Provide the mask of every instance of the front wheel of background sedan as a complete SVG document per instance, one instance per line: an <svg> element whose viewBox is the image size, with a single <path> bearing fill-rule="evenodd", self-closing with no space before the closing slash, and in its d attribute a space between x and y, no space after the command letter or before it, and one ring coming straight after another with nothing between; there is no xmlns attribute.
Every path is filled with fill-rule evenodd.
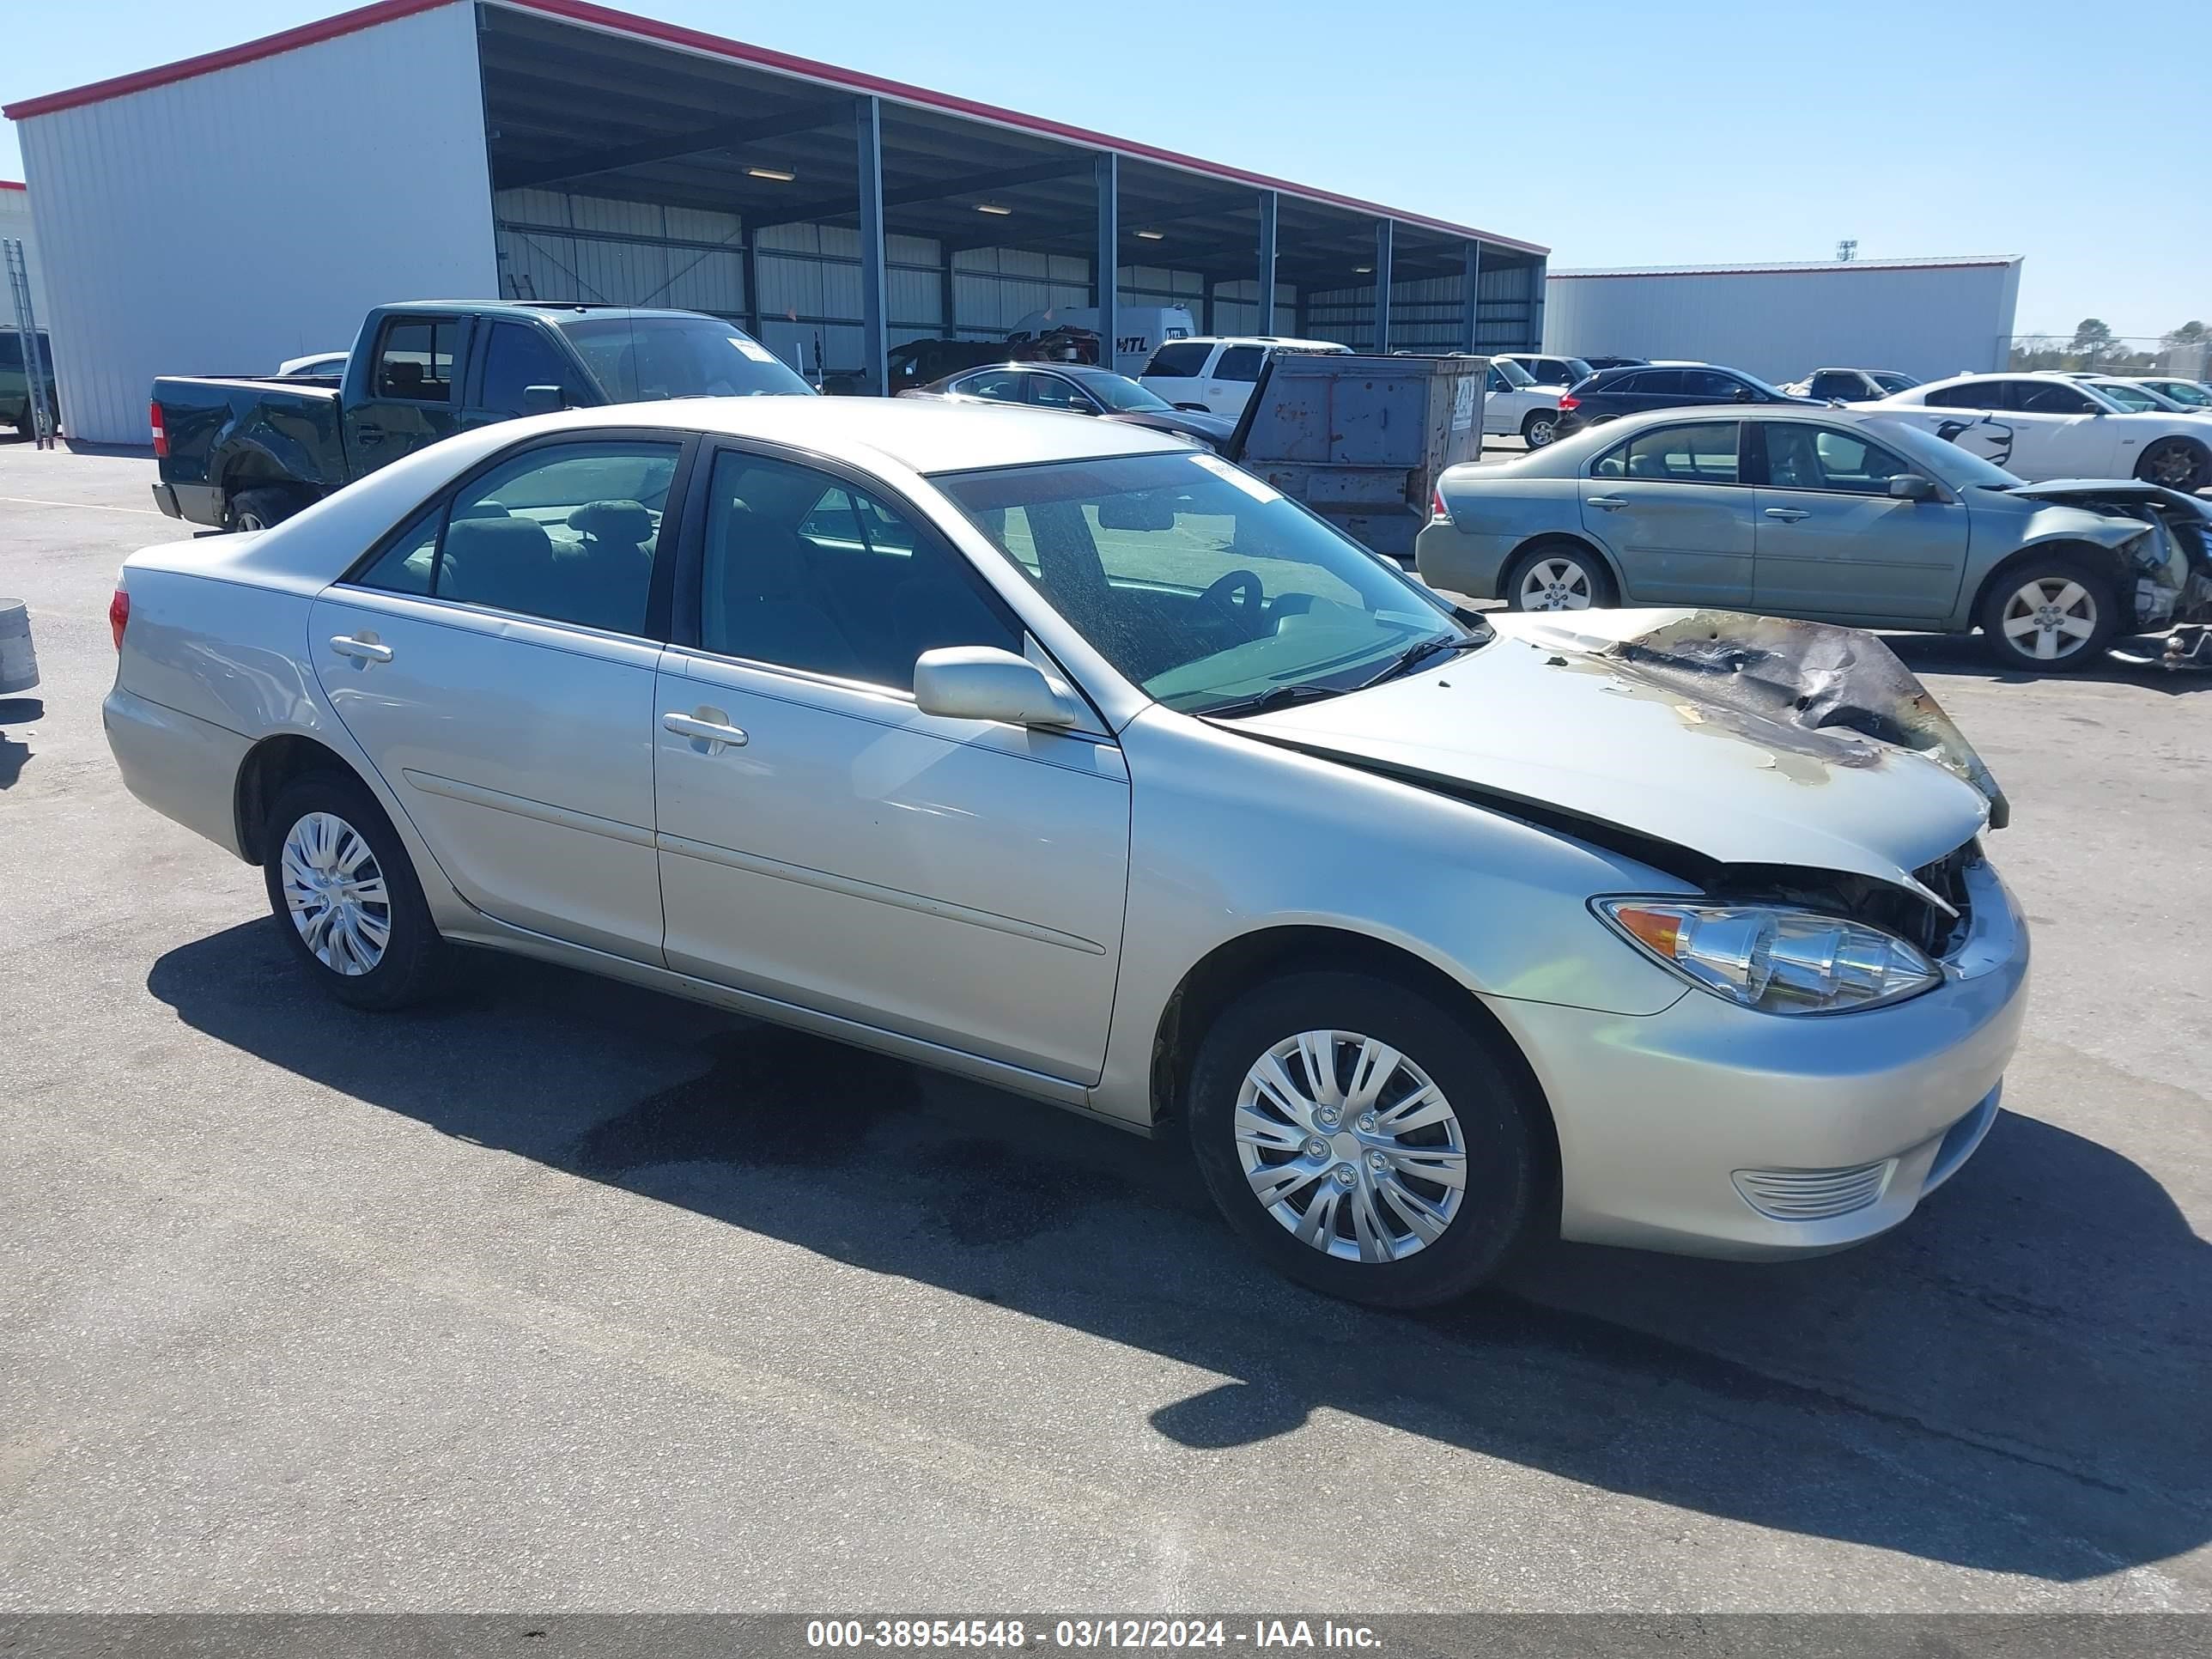
<svg viewBox="0 0 2212 1659"><path fill-rule="evenodd" d="M1510 609L1518 611L1554 611L1609 606L1616 602L1610 573L1595 555L1577 543L1554 542L1539 544L1514 561L1501 587Z"/></svg>
<svg viewBox="0 0 2212 1659"><path fill-rule="evenodd" d="M2032 560L2002 574L1984 599L1980 623L1992 652L2007 665L2039 672L2069 672L2089 667L2100 660L2119 628L2118 604L2110 581L2075 561L2056 556Z"/></svg>
<svg viewBox="0 0 2212 1659"><path fill-rule="evenodd" d="M264 838L264 880L270 903L291 945L317 983L341 1002L362 1009L390 1011L416 1001L435 988L446 951L405 849L375 799L356 778L333 773L312 773L294 780L281 791L270 811Z"/></svg>
<svg viewBox="0 0 2212 1659"><path fill-rule="evenodd" d="M1497 1269L1526 1227L1534 1207L1540 1166L1527 1088L1496 1049L1498 1039L1409 986L1366 974L1311 970L1265 982L1243 994L1218 1018L1202 1042L1191 1078L1188 1122L1197 1164L1213 1197L1240 1236L1278 1271L1322 1292L1374 1305L1408 1308L1448 1301L1477 1286Z"/></svg>
<svg viewBox="0 0 2212 1659"><path fill-rule="evenodd" d="M2154 442L2142 453L2135 474L2142 480L2185 492L2192 492L2212 484L2212 450L2185 438L2170 437Z"/></svg>
<svg viewBox="0 0 2212 1659"><path fill-rule="evenodd" d="M1525 417L1522 426L1522 435L1528 448L1534 450L1549 446L1558 434L1559 416L1556 411L1547 410L1531 410Z"/></svg>

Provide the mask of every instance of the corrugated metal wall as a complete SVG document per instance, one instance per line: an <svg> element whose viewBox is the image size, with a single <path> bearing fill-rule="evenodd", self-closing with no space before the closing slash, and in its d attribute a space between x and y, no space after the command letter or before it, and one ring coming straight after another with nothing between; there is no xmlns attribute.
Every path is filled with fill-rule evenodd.
<svg viewBox="0 0 2212 1659"><path fill-rule="evenodd" d="M146 443L149 383L159 373L271 372L284 357L349 345L368 308L400 296L485 296L497 290L473 6L456 3L256 62L21 121L18 128L51 295L50 310L66 430L92 441ZM257 235L257 226L305 217L314 234ZM380 112L361 106L368 88L386 89L392 101Z"/></svg>
<svg viewBox="0 0 2212 1659"><path fill-rule="evenodd" d="M1826 365L1893 368L1924 380L2005 368L2014 319L2020 264L1893 267L1853 262L1808 270L1579 276L1554 274L1548 284L1544 347L1550 352L1695 359L1724 363L1779 383Z"/></svg>
<svg viewBox="0 0 2212 1659"><path fill-rule="evenodd" d="M1394 350L1443 353L1461 349L1464 278L1455 275L1393 283L1389 344ZM1536 328L1529 315L1534 270L1525 266L1484 270L1479 279L1476 349L1484 353L1534 349ZM1305 329L1308 337L1338 341L1359 350L1372 348L1374 284L1314 293L1308 297Z"/></svg>

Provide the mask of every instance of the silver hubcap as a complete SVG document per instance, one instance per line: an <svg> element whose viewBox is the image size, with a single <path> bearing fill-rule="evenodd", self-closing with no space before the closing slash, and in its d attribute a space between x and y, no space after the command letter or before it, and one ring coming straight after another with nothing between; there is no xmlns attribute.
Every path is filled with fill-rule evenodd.
<svg viewBox="0 0 2212 1659"><path fill-rule="evenodd" d="M2068 658L2082 649L2096 628L2098 619L2094 596L2079 582L2061 576L2033 580L2017 590L2008 603L2002 623L2002 631L2014 647L2039 660L2051 661Z"/></svg>
<svg viewBox="0 0 2212 1659"><path fill-rule="evenodd" d="M1530 422L1525 434L1525 441L1531 448L1546 447L1553 438L1554 422L1547 418Z"/></svg>
<svg viewBox="0 0 2212 1659"><path fill-rule="evenodd" d="M391 911L385 878L368 843L353 827L332 813L313 812L299 818L288 833L282 851L282 881L289 916L302 939L319 961L339 974L356 977L373 970L381 960L390 937Z"/></svg>
<svg viewBox="0 0 2212 1659"><path fill-rule="evenodd" d="M1404 1259L1434 1242L1454 1219L1464 1196L1467 1155L1460 1122L1442 1092L1421 1068L1390 1047L1356 1032L1316 1030L1278 1042L1249 1069L1240 1091L1234 1127L1240 1158L1255 1196L1278 1222L1310 1247L1344 1260L1379 1262Z"/></svg>
<svg viewBox="0 0 2212 1659"><path fill-rule="evenodd" d="M1538 560L1522 578L1519 596L1521 609L1530 611L1560 611L1589 608L1593 601L1589 574L1575 561L1563 556Z"/></svg>

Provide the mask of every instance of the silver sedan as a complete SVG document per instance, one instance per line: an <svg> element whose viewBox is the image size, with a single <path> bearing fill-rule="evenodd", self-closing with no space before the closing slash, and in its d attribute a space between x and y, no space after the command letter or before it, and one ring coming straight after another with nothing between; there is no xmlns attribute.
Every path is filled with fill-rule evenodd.
<svg viewBox="0 0 2212 1659"><path fill-rule="evenodd" d="M1401 1306L1450 1297L1483 1279L1526 1231L1703 1254L1779 1257L1830 1250L1894 1227L1969 1157L1990 1125L2022 1018L2028 949L2021 916L1981 850L2003 798L1963 738L1880 644L1847 631L1742 620L1726 644L1762 673L1715 677L1709 619L1674 611L1486 621L1451 606L1246 473L1169 437L1066 416L908 401L752 399L572 411L465 433L403 459L266 532L149 548L127 562L111 613L119 657L106 728L132 793L264 872L269 905L304 971L346 1004L392 1010L435 992L461 943L537 957L889 1052L1143 1133L1177 1119L1228 1221L1285 1272L1330 1293Z"/></svg>
<svg viewBox="0 0 2212 1659"><path fill-rule="evenodd" d="M1515 610L1555 611L1627 604L1691 604L1867 627L1958 632L1980 628L2001 660L2047 672L2088 666L2116 636L2196 617L2212 599L2206 555L2212 504L2147 483L2128 480L2026 483L1976 455L1899 420L1841 410L1741 411L1728 407L1657 411L1590 427L1526 459L1449 469L1440 482L1436 514L1416 543L1423 577L1448 592L1505 599Z"/></svg>

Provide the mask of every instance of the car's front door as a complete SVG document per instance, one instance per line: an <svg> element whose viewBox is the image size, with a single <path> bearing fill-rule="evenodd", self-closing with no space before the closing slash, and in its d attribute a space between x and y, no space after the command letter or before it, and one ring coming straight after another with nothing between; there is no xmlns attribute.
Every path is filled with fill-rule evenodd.
<svg viewBox="0 0 2212 1659"><path fill-rule="evenodd" d="M1968 509L1948 492L1939 500L1899 499L1888 495L1891 477L1919 471L1895 453L1850 429L1801 422L1771 421L1756 423L1764 453L1764 477L1755 488L1753 608L1769 613L1908 623L1942 620L1956 607L1968 544Z"/></svg>
<svg viewBox="0 0 2212 1659"><path fill-rule="evenodd" d="M2009 459L1998 463L2031 479L2076 477L2126 476L2136 459L2132 446L2123 457L2121 438L2129 434L2124 417L2116 416L2096 399L2063 381L2015 379L2002 382L2006 418L2016 431L2015 447Z"/></svg>
<svg viewBox="0 0 2212 1659"><path fill-rule="evenodd" d="M653 842L654 677L661 651L650 602L662 517L685 447L664 434L605 433L538 441L488 465L392 535L353 575L325 590L310 611L309 651L325 696L462 895L487 915L525 928L652 963L661 961L661 898Z"/></svg>
<svg viewBox="0 0 2212 1659"><path fill-rule="evenodd" d="M1483 429L1486 434L1519 436L1525 415L1534 401L1528 393L1516 387L1494 364L1486 377L1483 410Z"/></svg>
<svg viewBox="0 0 2212 1659"><path fill-rule="evenodd" d="M359 396L343 410L345 445L356 474L366 473L453 433L461 425L458 367L466 362L470 319L450 315L394 315L385 318L373 343Z"/></svg>
<svg viewBox="0 0 2212 1659"><path fill-rule="evenodd" d="M728 446L700 464L678 586L678 638L659 675L655 726L659 859L670 967L763 996L1067 1080L1089 1082L1100 1073L1118 963L1128 852L1129 787L1121 750L1109 738L924 715L910 696L914 661L926 649L963 643L1025 649L1024 631L956 549L871 485L791 459Z"/></svg>
<svg viewBox="0 0 2212 1659"><path fill-rule="evenodd" d="M1742 479L1738 453L1741 421L1728 419L1688 422L1644 429L1598 456L1580 483L1583 529L1611 550L1625 580L1625 599L1631 602L1748 606L1753 586L1753 491Z"/></svg>

